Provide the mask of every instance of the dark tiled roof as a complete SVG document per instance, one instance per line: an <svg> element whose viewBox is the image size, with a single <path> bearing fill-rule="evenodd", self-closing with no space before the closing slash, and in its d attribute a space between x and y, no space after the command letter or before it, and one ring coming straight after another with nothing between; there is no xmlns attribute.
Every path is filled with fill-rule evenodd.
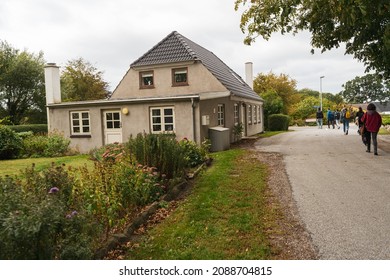
<svg viewBox="0 0 390 280"><path fill-rule="evenodd" d="M146 53L131 64L131 67L146 66L176 62L195 61L195 60L199 61L234 95L260 100L262 100L245 82L243 79L214 54L175 31L174 31L166 37Z"/></svg>
<svg viewBox="0 0 390 280"><path fill-rule="evenodd" d="M371 102L374 103L376 107L376 111L379 113L388 112L390 111L390 102L386 102L382 103L378 102ZM366 110L369 103L364 103L360 104L352 104L352 106L357 107L362 107L363 110Z"/></svg>

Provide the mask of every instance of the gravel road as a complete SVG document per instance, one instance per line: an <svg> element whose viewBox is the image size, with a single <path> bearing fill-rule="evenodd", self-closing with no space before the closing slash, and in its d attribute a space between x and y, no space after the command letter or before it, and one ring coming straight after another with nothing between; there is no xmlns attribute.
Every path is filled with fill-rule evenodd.
<svg viewBox="0 0 390 280"><path fill-rule="evenodd" d="M342 129L319 129L315 127L293 127L293 131L258 140L255 144L256 149L266 152L276 152L282 154L293 193L293 198L297 204L299 214L319 252L320 259L331 260L346 259L350 260L361 259L390 259L390 152L380 148L385 142L379 142L378 156L366 152L355 125L351 125L349 135L344 135ZM379 136L380 140L384 140L386 136Z"/></svg>

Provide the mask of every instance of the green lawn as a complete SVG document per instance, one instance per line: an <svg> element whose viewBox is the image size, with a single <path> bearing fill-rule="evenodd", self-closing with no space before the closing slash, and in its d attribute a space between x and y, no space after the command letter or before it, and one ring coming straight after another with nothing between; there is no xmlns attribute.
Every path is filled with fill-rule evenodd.
<svg viewBox="0 0 390 280"><path fill-rule="evenodd" d="M265 202L266 182L266 167L251 157L250 151L238 149L230 150L213 154L214 160L212 166L198 177L192 192L182 204L166 219L148 232L143 241L129 249L127 259L189 259L193 260L216 259L272 259L272 250L267 239L266 232L269 225L271 211Z"/></svg>
<svg viewBox="0 0 390 280"><path fill-rule="evenodd" d="M69 166L75 167L79 167L85 164L92 165L92 161L90 160L88 155L78 155L74 156L70 156L50 158L30 158L26 159L6 160L0 160L0 176L11 175L18 175L22 171L33 164L35 164L37 170L39 171L44 169L48 167L53 163L58 164L65 164Z"/></svg>

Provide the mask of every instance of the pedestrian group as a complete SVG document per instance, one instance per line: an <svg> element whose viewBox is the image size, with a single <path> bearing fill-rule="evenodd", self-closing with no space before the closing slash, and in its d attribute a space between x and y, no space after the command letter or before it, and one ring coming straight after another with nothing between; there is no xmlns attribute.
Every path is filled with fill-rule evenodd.
<svg viewBox="0 0 390 280"><path fill-rule="evenodd" d="M343 129L344 135L348 135L350 122L354 121L358 127L358 134L362 136L362 140L366 147L366 152L371 153L371 140L372 140L374 155L378 155L377 148L378 148L377 139L377 135L380 128L382 124L382 119L381 115L377 112L375 104L371 103L367 105L367 110L365 113L360 106L358 111L354 114L353 108L348 108L344 105L340 112L337 108L334 112L328 107L327 114L327 123L328 129L337 127L338 130L341 126L340 123L344 124L343 125ZM322 129L323 125L323 121L324 115L320 107L316 112L316 116L317 128Z"/></svg>

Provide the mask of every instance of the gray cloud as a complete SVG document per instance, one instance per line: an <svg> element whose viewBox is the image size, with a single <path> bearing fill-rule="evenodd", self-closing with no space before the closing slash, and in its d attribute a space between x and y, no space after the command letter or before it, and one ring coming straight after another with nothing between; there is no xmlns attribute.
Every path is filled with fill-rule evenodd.
<svg viewBox="0 0 390 280"><path fill-rule="evenodd" d="M306 33L298 34L297 36L274 34L268 42L259 38L251 47L243 44L244 35L239 28L241 13L234 11L234 1L214 0L199 0L195 2L175 0L145 0L141 1L125 0L108 1L98 0L63 0L59 1L43 0L1 0L0 7L2 14L0 21L0 40L5 40L15 47L35 52L44 51L47 62L55 62L60 65L65 65L68 60L82 57L95 65L100 70L105 72L104 77L113 90L122 78L131 63L174 30L213 52L240 75L244 76L244 63L251 60L254 64L254 74L271 72L287 74L293 79L297 80L298 88L310 88L319 91L319 77L324 75L323 90L327 92L339 93L342 84L358 75L364 75L364 67L349 56L344 56L344 48L323 53L310 54L310 34Z"/></svg>

